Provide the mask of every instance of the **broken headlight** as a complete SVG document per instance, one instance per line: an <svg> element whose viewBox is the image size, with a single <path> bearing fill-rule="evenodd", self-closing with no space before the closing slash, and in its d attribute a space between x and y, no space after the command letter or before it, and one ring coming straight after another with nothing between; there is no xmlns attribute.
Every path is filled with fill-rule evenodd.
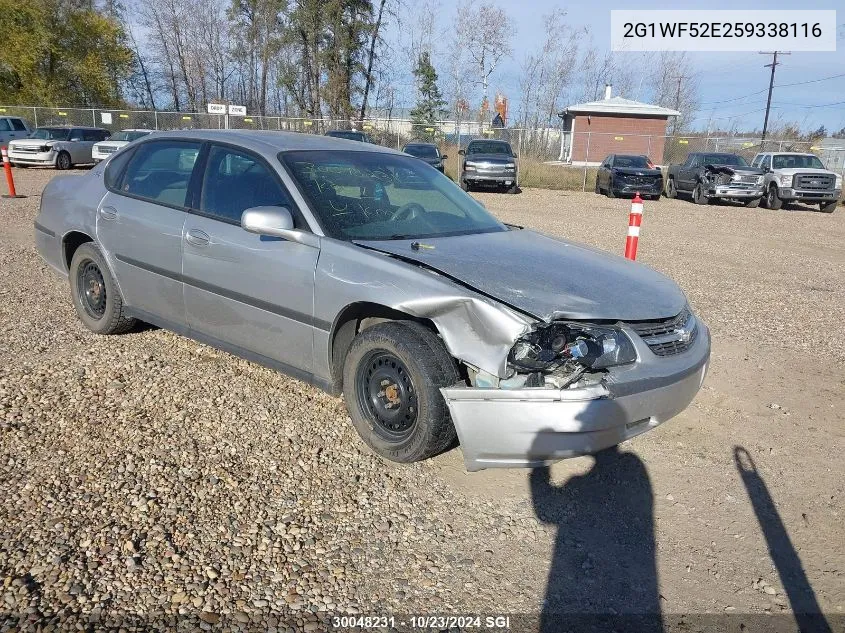
<svg viewBox="0 0 845 633"><path fill-rule="evenodd" d="M633 362L638 358L631 340L620 329L610 326L603 326L566 322L557 322L541 326L517 340L510 352L508 358L509 364L518 371L527 372L538 372L551 371L567 363L576 363L591 369L600 369Z"/></svg>

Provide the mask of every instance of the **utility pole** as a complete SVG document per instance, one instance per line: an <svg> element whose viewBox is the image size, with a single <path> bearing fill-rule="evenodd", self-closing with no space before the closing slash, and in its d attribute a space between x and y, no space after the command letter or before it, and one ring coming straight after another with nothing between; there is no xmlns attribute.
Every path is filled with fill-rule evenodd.
<svg viewBox="0 0 845 633"><path fill-rule="evenodd" d="M792 54L787 52L772 51L774 52L761 52L758 54L773 55L773 59L771 64L764 65L764 67L770 67L771 69L770 80L766 107L764 121L761 138L761 150L764 150L765 141L770 110L772 93L776 66L779 65L777 61L778 54L785 55Z"/></svg>
<svg viewBox="0 0 845 633"><path fill-rule="evenodd" d="M677 79L677 86L675 104L674 110L679 111L680 103L680 96L682 81L685 79L690 78L690 76L683 75L679 75L676 79ZM677 132L678 118L680 118L676 116L673 125L673 135Z"/></svg>

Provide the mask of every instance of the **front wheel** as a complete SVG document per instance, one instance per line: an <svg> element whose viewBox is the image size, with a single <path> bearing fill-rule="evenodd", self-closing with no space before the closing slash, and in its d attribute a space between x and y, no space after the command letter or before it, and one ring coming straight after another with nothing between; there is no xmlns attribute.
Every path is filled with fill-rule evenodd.
<svg viewBox="0 0 845 633"><path fill-rule="evenodd" d="M404 321L377 324L364 330L355 337L345 361L343 376L343 390L348 412L359 435L376 454L395 462L406 463L422 460L441 452L455 442L456 434L446 403L439 389L457 383L459 378L455 364L442 342L434 332L415 322Z"/></svg>
<svg viewBox="0 0 845 633"><path fill-rule="evenodd" d="M783 201L779 198L777 186L771 185L768 190L766 196L766 207L773 210L779 210L783 205Z"/></svg>
<svg viewBox="0 0 845 633"><path fill-rule="evenodd" d="M98 334L118 334L130 330L136 323L134 318L126 316L122 299L101 252L93 243L85 243L76 250L72 258L69 270L69 277L74 307L79 318L88 329Z"/></svg>
<svg viewBox="0 0 845 633"><path fill-rule="evenodd" d="M820 211L826 213L832 213L836 208L838 204L838 200L826 203L824 202L820 203Z"/></svg>
<svg viewBox="0 0 845 633"><path fill-rule="evenodd" d="M692 199L695 204L703 205L708 204L709 201L707 196L705 195L703 185L699 181L696 185L692 195Z"/></svg>
<svg viewBox="0 0 845 633"><path fill-rule="evenodd" d="M463 191L468 192L469 190L469 185L466 180L462 179L460 181L460 186Z"/></svg>
<svg viewBox="0 0 845 633"><path fill-rule="evenodd" d="M62 150L58 155L56 159L56 169L61 170L67 170L71 168L72 164L71 158L68 152Z"/></svg>
<svg viewBox="0 0 845 633"><path fill-rule="evenodd" d="M759 198L755 198L745 202L745 206L748 208L755 208L759 207L761 199Z"/></svg>

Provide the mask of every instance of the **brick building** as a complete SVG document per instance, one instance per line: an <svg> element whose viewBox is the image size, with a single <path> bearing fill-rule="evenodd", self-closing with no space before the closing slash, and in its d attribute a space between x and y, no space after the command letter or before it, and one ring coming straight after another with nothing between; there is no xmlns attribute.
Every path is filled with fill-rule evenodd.
<svg viewBox="0 0 845 633"><path fill-rule="evenodd" d="M649 156L657 165L663 162L666 128L669 117L679 116L681 112L663 107L611 96L611 87L607 86L603 100L569 106L559 114L563 121L563 149L562 160L572 163L595 165L600 164L606 156L613 153L642 154Z"/></svg>

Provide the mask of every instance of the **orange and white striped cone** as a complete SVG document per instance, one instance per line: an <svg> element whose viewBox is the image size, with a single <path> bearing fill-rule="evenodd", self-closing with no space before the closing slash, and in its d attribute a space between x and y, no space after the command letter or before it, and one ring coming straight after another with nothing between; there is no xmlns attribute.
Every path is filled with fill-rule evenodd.
<svg viewBox="0 0 845 633"><path fill-rule="evenodd" d="M2 198L25 198L26 196L17 194L15 188L11 167L8 156L7 147L3 145L2 150L2 160L9 192L8 195L3 194Z"/></svg>
<svg viewBox="0 0 845 633"><path fill-rule="evenodd" d="M636 259L639 234L643 212L643 202L638 191L632 201L631 211L629 217L629 224L624 256L632 261Z"/></svg>

